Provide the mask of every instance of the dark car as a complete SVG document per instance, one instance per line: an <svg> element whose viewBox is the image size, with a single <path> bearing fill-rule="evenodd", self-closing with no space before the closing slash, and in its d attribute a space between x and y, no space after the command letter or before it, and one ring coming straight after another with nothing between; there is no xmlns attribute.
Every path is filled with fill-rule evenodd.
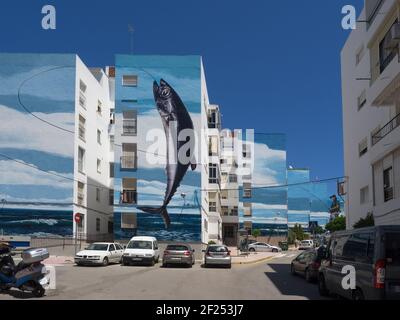
<svg viewBox="0 0 400 320"><path fill-rule="evenodd" d="M300 274L305 276L307 282L311 282L318 279L318 274L321 263L321 258L322 260L324 249L311 249L306 251L305 251L300 254L292 261L291 266L291 273L294 275Z"/></svg>
<svg viewBox="0 0 400 320"><path fill-rule="evenodd" d="M339 232L332 234L324 257L322 260L319 272L319 290L321 295L325 296L331 293L347 298L355 300L382 300L387 299L400 300L400 226L380 226ZM347 271L349 267L354 269L355 287L347 286L344 277L348 275Z"/></svg>
<svg viewBox="0 0 400 320"><path fill-rule="evenodd" d="M191 246L187 244L172 244L168 245L163 254L163 267L167 267L174 264L187 265L185 266L192 267L195 263L195 253L194 255L195 250L191 248Z"/></svg>

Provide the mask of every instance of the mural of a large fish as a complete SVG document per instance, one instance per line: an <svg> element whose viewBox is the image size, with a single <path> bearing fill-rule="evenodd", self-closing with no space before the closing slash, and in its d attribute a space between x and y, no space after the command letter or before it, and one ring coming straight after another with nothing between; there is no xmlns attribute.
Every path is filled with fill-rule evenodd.
<svg viewBox="0 0 400 320"><path fill-rule="evenodd" d="M193 122L190 115L181 99L174 89L165 81L161 79L159 84L154 80L153 89L154 97L159 114L160 114L166 137L167 145L167 159L166 164L167 186L164 200L162 206L158 208L148 207L137 207L141 211L152 214L160 214L163 219L167 230L171 223L167 207L179 187L190 165L193 171L197 168L193 161L183 161L189 163L182 163L178 157L180 149L185 146L186 156L191 156L194 151L195 144L194 137L185 141L178 141L179 134L184 130L194 130ZM172 123L176 128L176 136L171 136Z"/></svg>

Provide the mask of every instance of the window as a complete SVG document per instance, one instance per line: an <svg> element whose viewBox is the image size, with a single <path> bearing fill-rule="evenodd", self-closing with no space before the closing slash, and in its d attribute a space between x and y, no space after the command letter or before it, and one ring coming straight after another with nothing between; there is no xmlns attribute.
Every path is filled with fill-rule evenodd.
<svg viewBox="0 0 400 320"><path fill-rule="evenodd" d="M209 212L217 212L217 203L215 202L209 202Z"/></svg>
<svg viewBox="0 0 400 320"><path fill-rule="evenodd" d="M114 205L114 191L115 190L111 189L109 191L109 205L112 206Z"/></svg>
<svg viewBox="0 0 400 320"><path fill-rule="evenodd" d="M393 185L392 181L393 177L393 168L391 167L389 168L384 170L383 174L384 184L384 201L387 202L393 199L394 194L393 189Z"/></svg>
<svg viewBox="0 0 400 320"><path fill-rule="evenodd" d="M368 143L367 138L364 138L359 144L359 157L361 157L367 153L368 151Z"/></svg>
<svg viewBox="0 0 400 320"><path fill-rule="evenodd" d="M99 232L100 232L101 228L101 220L98 218L96 218L96 231Z"/></svg>
<svg viewBox="0 0 400 320"><path fill-rule="evenodd" d="M348 259L353 259L357 261L363 261L367 260L367 253L369 238L369 234L360 233L356 233L351 235L343 245L343 248L342 255Z"/></svg>
<svg viewBox="0 0 400 320"><path fill-rule="evenodd" d="M231 207L230 214L232 216L238 216L238 207L233 207L232 209Z"/></svg>
<svg viewBox="0 0 400 320"><path fill-rule="evenodd" d="M252 228L252 222L250 221L244 221L243 225L244 229L246 229L249 233L250 234L251 234Z"/></svg>
<svg viewBox="0 0 400 320"><path fill-rule="evenodd" d="M81 79L80 82L80 87L79 98L79 102L80 106L86 109L86 97L85 95L87 87L83 81Z"/></svg>
<svg viewBox="0 0 400 320"><path fill-rule="evenodd" d="M134 178L123 178L122 181L122 190L120 202L124 204L137 204L137 180Z"/></svg>
<svg viewBox="0 0 400 320"><path fill-rule="evenodd" d="M363 44L357 51L356 54L356 65L358 65L361 61L364 56L365 52L365 48Z"/></svg>
<svg viewBox="0 0 400 320"><path fill-rule="evenodd" d="M110 162L110 178L114 178L115 176L115 172L114 174L115 169L115 165L114 162Z"/></svg>
<svg viewBox="0 0 400 320"><path fill-rule="evenodd" d="M252 204L250 203L243 203L244 217L251 217L252 215Z"/></svg>
<svg viewBox="0 0 400 320"><path fill-rule="evenodd" d="M135 110L132 110L128 111L124 111L123 114L123 135L134 136L138 135L137 134L137 111Z"/></svg>
<svg viewBox="0 0 400 320"><path fill-rule="evenodd" d="M242 148L243 150L243 158L250 158L251 156L251 150L250 145L246 144L243 144Z"/></svg>
<svg viewBox="0 0 400 320"><path fill-rule="evenodd" d="M219 182L218 179L218 169L217 164L209 164L209 183L212 184L217 184Z"/></svg>
<svg viewBox="0 0 400 320"><path fill-rule="evenodd" d="M228 206L221 206L221 213L223 216L227 216L229 215L229 211Z"/></svg>
<svg viewBox="0 0 400 320"><path fill-rule="evenodd" d="M113 152L114 150L115 137L116 136L112 135L110 137L110 152Z"/></svg>
<svg viewBox="0 0 400 320"><path fill-rule="evenodd" d="M396 46L393 45L393 41L391 32L391 28L390 28L385 36L382 40L379 45L379 53L380 69L380 73L382 73L394 58L397 54L397 50ZM398 22L397 18L393 25L397 23Z"/></svg>
<svg viewBox="0 0 400 320"><path fill-rule="evenodd" d="M366 103L367 102L366 99L366 91L365 88L357 99L357 102L358 110L362 109L362 108Z"/></svg>
<svg viewBox="0 0 400 320"><path fill-rule="evenodd" d="M83 148L79 147L78 150L78 171L82 173L86 172L85 171L85 150Z"/></svg>
<svg viewBox="0 0 400 320"><path fill-rule="evenodd" d="M218 154L218 137L216 136L212 136L210 137L209 138L209 156L217 156Z"/></svg>
<svg viewBox="0 0 400 320"><path fill-rule="evenodd" d="M101 201L101 190L100 188L96 188L96 201L99 202Z"/></svg>
<svg viewBox="0 0 400 320"><path fill-rule="evenodd" d="M121 170L136 170L137 168L137 144L127 143L123 143L122 146L121 168Z"/></svg>
<svg viewBox="0 0 400 320"><path fill-rule="evenodd" d="M98 100L97 107L97 112L100 116L102 113L102 102Z"/></svg>
<svg viewBox="0 0 400 320"><path fill-rule="evenodd" d="M250 183L244 183L243 186L243 198L251 198L252 196L252 184Z"/></svg>
<svg viewBox="0 0 400 320"><path fill-rule="evenodd" d="M84 205L85 197L85 184L81 182L78 182L77 185L77 199L78 205Z"/></svg>
<svg viewBox="0 0 400 320"><path fill-rule="evenodd" d="M138 83L138 76L136 75L123 75L122 80L122 85L126 87L137 87Z"/></svg>
<svg viewBox="0 0 400 320"><path fill-rule="evenodd" d="M97 133L97 142L100 146L102 144L101 139L101 132L98 128Z"/></svg>
<svg viewBox="0 0 400 320"><path fill-rule="evenodd" d="M218 124L217 111L215 110L210 110L208 114L208 127L209 129L218 128Z"/></svg>
<svg viewBox="0 0 400 320"><path fill-rule="evenodd" d="M86 122L85 118L81 115L79 115L79 138L83 141L85 141Z"/></svg>
<svg viewBox="0 0 400 320"><path fill-rule="evenodd" d="M228 199L228 190L221 190L221 198L224 199Z"/></svg>
<svg viewBox="0 0 400 320"><path fill-rule="evenodd" d="M237 183L238 181L237 175L235 174L229 174L229 182L232 183Z"/></svg>
<svg viewBox="0 0 400 320"><path fill-rule="evenodd" d="M97 172L100 173L101 173L101 160L99 159L97 159Z"/></svg>
<svg viewBox="0 0 400 320"><path fill-rule="evenodd" d="M369 186L367 186L363 188L360 191L360 204L365 204L369 202Z"/></svg>

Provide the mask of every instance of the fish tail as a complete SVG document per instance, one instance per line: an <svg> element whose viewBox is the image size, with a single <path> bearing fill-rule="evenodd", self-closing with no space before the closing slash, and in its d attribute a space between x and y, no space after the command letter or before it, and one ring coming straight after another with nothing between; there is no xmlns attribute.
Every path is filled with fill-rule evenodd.
<svg viewBox="0 0 400 320"><path fill-rule="evenodd" d="M138 209L146 213L153 214L159 214L163 218L165 225L165 226L167 230L170 226L170 218L166 207L164 206L159 208L149 207L138 207Z"/></svg>

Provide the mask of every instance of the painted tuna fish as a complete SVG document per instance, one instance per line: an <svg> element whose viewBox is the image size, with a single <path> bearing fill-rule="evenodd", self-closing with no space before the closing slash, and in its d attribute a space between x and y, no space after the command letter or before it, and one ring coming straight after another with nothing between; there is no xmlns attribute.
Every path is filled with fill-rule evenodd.
<svg viewBox="0 0 400 320"><path fill-rule="evenodd" d="M179 187L190 165L193 171L197 168L193 161L185 161L189 163L182 163L178 157L180 149L185 145L184 153L186 149L186 156L189 157L193 154L195 143L194 138L183 141L178 141L179 134L184 130L190 129L193 133L194 126L190 115L180 97L170 85L161 78L159 86L155 80L153 86L153 90L155 102L162 121L166 137L167 145L167 164L166 168L167 182L167 186L163 204L160 208L144 207L137 207L141 211L152 214L160 214L163 219L167 230L170 225L170 218L167 209L167 207ZM170 132L175 132L177 136L172 136ZM173 126L177 128L170 128Z"/></svg>

